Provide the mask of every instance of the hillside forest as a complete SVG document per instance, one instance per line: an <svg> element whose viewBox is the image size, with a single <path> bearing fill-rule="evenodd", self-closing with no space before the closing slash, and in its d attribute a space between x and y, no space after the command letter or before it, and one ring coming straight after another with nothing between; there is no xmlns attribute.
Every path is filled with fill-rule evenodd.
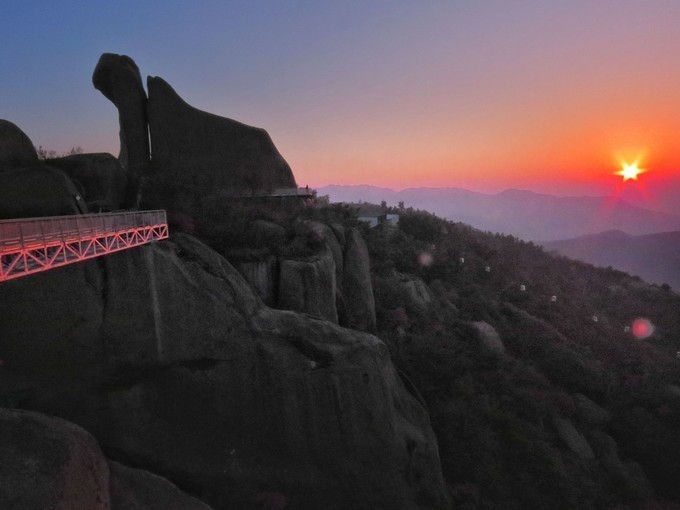
<svg viewBox="0 0 680 510"><path fill-rule="evenodd" d="M444 220L424 211L402 208L387 211L400 215L398 228L384 224L372 229L357 220L358 205L330 204L321 200L316 206L302 210L294 223L314 221L360 228L369 250L377 319L377 335L386 343L407 387L427 407L438 442L443 471L454 507L469 509L680 508L680 331L680 297L667 286L650 285L619 270L597 267L546 252L541 246L506 235L480 231L464 224ZM203 238L213 245L244 235L236 220L231 222L230 232L204 232ZM251 210L238 216L246 223L265 210ZM269 211L265 219L284 223ZM307 256L315 251L310 240Z"/></svg>

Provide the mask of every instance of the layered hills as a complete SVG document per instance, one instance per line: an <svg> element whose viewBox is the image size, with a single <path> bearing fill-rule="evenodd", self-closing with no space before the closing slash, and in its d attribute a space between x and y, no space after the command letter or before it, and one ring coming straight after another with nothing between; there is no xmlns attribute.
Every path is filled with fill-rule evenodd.
<svg viewBox="0 0 680 510"><path fill-rule="evenodd" d="M371 186L328 186L318 189L319 195L328 195L332 202L357 202L364 201L378 203L385 201L388 205L395 206L402 201L406 206L429 211L443 218L463 222L484 231L498 232L534 242L553 241L598 233L609 230L620 230L633 235L639 235L680 230L680 216L640 208L614 197L561 197L522 190L508 190L492 195L455 188L410 188L399 191Z"/></svg>
<svg viewBox="0 0 680 510"><path fill-rule="evenodd" d="M604 267L611 266L641 277L645 280L659 285L668 284L674 289L680 289L680 231L655 233L647 235L633 236L621 231L608 231L602 233L564 240L549 242L544 245L547 250L553 250L563 255Z"/></svg>

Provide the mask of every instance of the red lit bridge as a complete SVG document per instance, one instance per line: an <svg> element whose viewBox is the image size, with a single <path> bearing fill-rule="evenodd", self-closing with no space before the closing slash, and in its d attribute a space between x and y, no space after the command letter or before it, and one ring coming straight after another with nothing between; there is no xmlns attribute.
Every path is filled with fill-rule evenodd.
<svg viewBox="0 0 680 510"><path fill-rule="evenodd" d="M66 216L42 217L0 221L0 282L84 260L131 248L168 237L168 228L165 210L138 211Z"/></svg>

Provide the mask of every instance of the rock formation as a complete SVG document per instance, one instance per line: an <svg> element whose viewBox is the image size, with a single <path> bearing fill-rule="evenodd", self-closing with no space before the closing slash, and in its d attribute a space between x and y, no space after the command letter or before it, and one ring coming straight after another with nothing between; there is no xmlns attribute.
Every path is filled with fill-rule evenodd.
<svg viewBox="0 0 680 510"><path fill-rule="evenodd" d="M38 157L34 147L28 136L19 128L14 124L4 119L0 119L0 170L7 168L16 168L32 166L39 163Z"/></svg>
<svg viewBox="0 0 680 510"><path fill-rule="evenodd" d="M591 459L595 457L591 447L585 438L574 426L571 421L558 417L554 417L553 423L558 435L569 449L583 459Z"/></svg>
<svg viewBox="0 0 680 510"><path fill-rule="evenodd" d="M128 467L113 461L109 461L110 481L109 487L112 510L212 510L209 506L181 491L167 480L152 473L142 470Z"/></svg>
<svg viewBox="0 0 680 510"><path fill-rule="evenodd" d="M0 415L0 509L45 509L64 510L77 509L110 510L110 504L108 491L109 479L109 469L97 443L92 436L80 428L61 419L26 411L1 409Z"/></svg>
<svg viewBox="0 0 680 510"><path fill-rule="evenodd" d="M88 212L85 202L73 183L62 171L47 165L38 164L28 167L2 170L2 186L0 186L0 219L7 219L78 214Z"/></svg>
<svg viewBox="0 0 680 510"><path fill-rule="evenodd" d="M104 53L100 58L95 68L92 79L95 88L114 104L119 112L120 134L121 147L119 159L128 176L128 185L124 207L136 207L139 202L140 181L147 172L150 155L148 129L146 113L147 99L143 86L139 69L133 60L129 56Z"/></svg>
<svg viewBox="0 0 680 510"><path fill-rule="evenodd" d="M370 273L370 261L367 248L358 230L352 228L345 230L346 243L344 249L344 265L342 289L345 300L345 308L349 327L365 331L373 332L376 328L375 306Z"/></svg>
<svg viewBox="0 0 680 510"><path fill-rule="evenodd" d="M489 351L494 353L499 356L503 355L505 352L505 347L497 331L489 323L482 321L478 321L470 323L476 330L479 335L482 345Z"/></svg>
<svg viewBox="0 0 680 510"><path fill-rule="evenodd" d="M107 153L90 153L88 154L77 154L48 160L51 166L58 168L68 175L71 180L79 187L90 211L94 212L101 211L111 211L123 208L126 203L127 177L125 172L122 168L118 159Z"/></svg>
<svg viewBox="0 0 680 510"><path fill-rule="evenodd" d="M276 148L265 130L246 125L236 121L201 111L188 105L162 78L148 77L147 84L149 93L148 108L149 129L152 148L153 185L157 188L166 188L162 197L170 210L190 208L192 201L208 195L226 191L238 194L249 194L259 191L270 191L276 188L288 188L297 186L291 169Z"/></svg>
<svg viewBox="0 0 680 510"><path fill-rule="evenodd" d="M134 469L106 459L95 439L83 429L62 419L24 410L0 409L0 507L4 509L105 510L210 510L209 506L184 493L168 481L151 473L138 469Z"/></svg>
<svg viewBox="0 0 680 510"><path fill-rule="evenodd" d="M61 416L88 429L112 457L161 474L217 508L247 508L264 495L279 495L299 508L443 508L446 504L436 444L425 410L404 388L383 342L372 336L294 313L267 309L227 261L191 237L178 235L174 241L139 248L0 285L0 354L3 360L0 386L16 405ZM50 296L35 307L37 295Z"/></svg>
<svg viewBox="0 0 680 510"><path fill-rule="evenodd" d="M338 318L335 302L336 298L336 282L335 265L330 250L326 250L318 256L304 260L283 260L280 265L279 288L277 307L288 310L300 311L318 317L325 319L337 324Z"/></svg>
<svg viewBox="0 0 680 510"><path fill-rule="evenodd" d="M267 221L257 220L248 223L241 238L233 240L240 246L229 248L225 254L266 304L276 308L306 313L344 326L367 331L374 331L376 321L368 253L365 243L356 229L349 229L347 235L341 226L334 227L315 221L301 221L296 223L289 238L282 227ZM349 282L347 289L343 286L345 281ZM424 283L417 281L429 292ZM344 304L348 301L352 301L349 307ZM349 248L344 245L350 239Z"/></svg>

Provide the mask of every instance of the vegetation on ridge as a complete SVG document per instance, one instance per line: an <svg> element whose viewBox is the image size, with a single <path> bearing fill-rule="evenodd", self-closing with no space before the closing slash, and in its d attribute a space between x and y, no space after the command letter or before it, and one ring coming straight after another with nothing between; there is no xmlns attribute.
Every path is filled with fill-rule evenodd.
<svg viewBox="0 0 680 510"><path fill-rule="evenodd" d="M407 374L427 403L438 439L444 473L457 503L464 508L666 508L664 500L680 501L680 387L680 361L674 356L680 345L680 296L618 271L602 269L546 253L538 246L507 236L478 231L460 223L451 223L423 211L400 210L399 230L383 227L364 231L373 264L378 334L390 345L396 365ZM432 291L433 303L418 310L394 281L397 273L408 273L422 278ZM498 332L506 351L492 350L471 323L484 320ZM657 328L648 339L636 339L627 328L637 316L647 318ZM570 431L578 436L565 441Z"/></svg>

